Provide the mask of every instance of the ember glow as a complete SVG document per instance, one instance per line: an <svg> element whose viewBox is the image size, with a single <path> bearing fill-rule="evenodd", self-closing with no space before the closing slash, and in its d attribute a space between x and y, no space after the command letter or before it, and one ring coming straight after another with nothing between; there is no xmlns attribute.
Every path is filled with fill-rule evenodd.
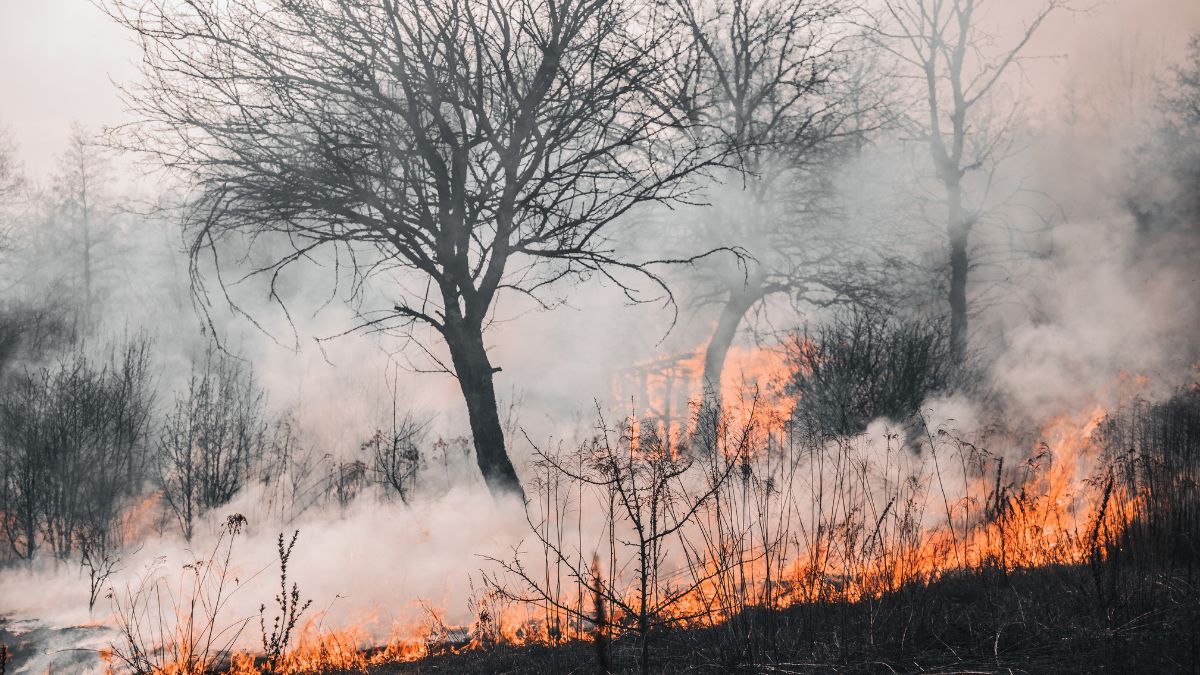
<svg viewBox="0 0 1200 675"><path fill-rule="evenodd" d="M704 397L704 348L690 353L651 360L620 370L614 378L612 400L638 408L630 412L643 420L653 420L658 424L661 432L673 438L680 438L690 432L696 420L695 407ZM720 398L731 402L730 410L739 414L750 412L747 399L754 398L757 415L769 414L773 420L789 419L794 400L785 390L788 376L786 348L782 345L755 347L733 346L729 351L721 377Z"/></svg>

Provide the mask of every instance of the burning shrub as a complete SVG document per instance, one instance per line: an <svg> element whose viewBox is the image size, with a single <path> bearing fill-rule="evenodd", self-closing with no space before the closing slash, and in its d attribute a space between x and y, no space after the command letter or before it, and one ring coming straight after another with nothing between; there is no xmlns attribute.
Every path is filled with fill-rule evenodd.
<svg viewBox="0 0 1200 675"><path fill-rule="evenodd" d="M571 454L539 453L540 479L531 482L530 528L540 549L496 562L503 577L488 578L493 586L534 613L544 612L545 640L558 644L560 636L599 640L597 658L618 670L636 660L644 673L651 665L648 644L705 629L704 640L728 669L753 664L782 641L794 639L787 625L773 621L799 607L859 606L886 630L888 598L906 597L957 579L1008 575L1040 567L1077 565L1110 536L1088 536L1097 527L1117 532L1116 510L1105 514L1077 459L1092 452L1091 435L1099 415L1069 416L1041 430L1047 440L1027 462L1005 464L1002 456L978 444L987 438L943 427L928 430L915 454L900 434L846 436L816 448L795 442L790 430L773 418L762 419L752 407L746 425L730 423L731 411L698 431L707 447L696 453L677 452L659 435L659 424L625 422L616 431L602 426L594 442ZM601 564L589 564L591 542L598 542Z"/></svg>
<svg viewBox="0 0 1200 675"><path fill-rule="evenodd" d="M949 332L942 320L902 318L864 309L839 314L832 322L793 337L789 358L793 372L788 388L799 397L794 414L800 428L818 438L845 436L861 433L870 421L877 418L905 419L917 412L926 398L951 386L954 368L950 350Z"/></svg>
<svg viewBox="0 0 1200 675"><path fill-rule="evenodd" d="M484 578L503 597L545 611L546 640L556 643L592 633L635 636L638 645L640 673L651 673L650 645L653 635L675 626L686 625L713 610L689 605L698 590L728 571L728 560L719 560L715 566L691 566L685 570L668 570L669 549L700 517L717 492L730 482L741 462L737 458L746 451L745 434L733 434L735 444L727 446L728 434L708 436L707 466L683 451L652 422L629 419L612 429L600 418L597 437L566 457L537 450L537 467L544 472L533 484L545 510L535 515L526 510L531 529L542 549L545 573L527 567L516 550L511 560L490 559L517 584L515 590L497 576ZM575 489L578 508L592 499L603 517L601 540L607 540L607 574L602 573L597 553L589 563L582 550L568 551L566 514ZM578 583L574 593L563 588L564 576ZM584 631L585 623L596 623L595 631ZM729 457L731 461L717 462L715 456ZM603 646L597 656L607 659ZM689 551L683 557L693 562Z"/></svg>
<svg viewBox="0 0 1200 675"><path fill-rule="evenodd" d="M280 593L274 598L280 613L274 617L270 632L266 629L265 603L260 606L260 626L264 658L268 667L274 670L278 670L285 653L291 642L291 638L300 617L311 605L311 598L302 602L298 585L294 581L289 591L288 586L288 565L299 533L297 529L286 544L283 533L278 534L277 551L280 564Z"/></svg>

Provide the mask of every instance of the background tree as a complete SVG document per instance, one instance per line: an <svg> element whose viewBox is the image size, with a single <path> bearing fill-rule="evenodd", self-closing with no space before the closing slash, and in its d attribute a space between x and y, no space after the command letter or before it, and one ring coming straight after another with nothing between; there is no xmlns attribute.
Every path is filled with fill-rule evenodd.
<svg viewBox="0 0 1200 675"><path fill-rule="evenodd" d="M1007 73L1022 62L1025 48L1050 14L1069 5L1068 0L1044 0L1011 42L999 45L985 21L986 8L1001 4L985 0L885 0L872 32L880 46L898 63L900 77L915 81L919 103L909 121L916 137L927 147L944 199L949 275L948 291L951 354L958 365L965 359L968 340L968 275L973 265L970 234L986 215L997 165L1005 158L1012 141L1014 116L1019 104L1015 99L1007 112L996 107L1000 85ZM968 184L967 178L976 173L983 177L977 186Z"/></svg>
<svg viewBox="0 0 1200 675"><path fill-rule="evenodd" d="M43 547L62 560L77 552L83 554L85 567L100 560L121 545L120 516L130 500L141 494L148 457L147 439L153 405L149 344L136 338L113 350L106 360L94 358L76 348L63 354L56 364L9 375L0 402L0 512L0 527L16 556L29 560Z"/></svg>
<svg viewBox="0 0 1200 675"><path fill-rule="evenodd" d="M713 258L698 269L705 291L699 302L718 304L720 312L707 345L702 379L707 407L718 408L721 376L729 348L745 316L772 295L788 294L798 302L828 303L864 292L861 278L845 265L854 257L861 256L835 214L835 182L839 163L874 121L868 117L876 106L850 64L847 6L836 0L719 0L712 2L677 0L676 6L695 43L694 85L684 104L728 152L727 161L734 174L713 190L710 206L697 216L700 237L709 242L731 242L747 251L749 259Z"/></svg>
<svg viewBox="0 0 1200 675"><path fill-rule="evenodd" d="M0 233L4 233L4 243L8 239L7 233L11 225L8 221L9 214L6 212L17 198L25 183L23 170L16 156L16 146L10 130L0 124Z"/></svg>
<svg viewBox="0 0 1200 675"><path fill-rule="evenodd" d="M17 147L10 129L0 122L0 252L7 253L14 247L14 231L18 204L26 187L26 181L23 168L17 156Z"/></svg>
<svg viewBox="0 0 1200 675"><path fill-rule="evenodd" d="M58 173L54 178L52 195L62 241L53 246L60 266L65 263L70 276L75 278L76 300L79 306L82 328L92 327L94 311L99 301L99 280L103 265L108 264L116 242L113 214L106 192L111 180L112 167L105 151L83 126L72 124L67 149L59 159ZM65 250L69 254L64 262L62 256Z"/></svg>
<svg viewBox="0 0 1200 675"><path fill-rule="evenodd" d="M496 371L483 338L502 289L547 302L541 294L553 283L598 273L632 292L621 273L633 271L660 282L644 263L617 257L604 235L613 222L641 203L675 201L686 195L685 178L705 163L705 155L667 103L677 99L668 68L676 35L662 26L657 6L621 2L517 0L387 0L377 3L336 0L197 2L115 0L106 7L142 41L144 83L126 92L146 123L134 129L131 142L187 176L196 196L187 215L195 282L201 294L200 262L224 246L260 240L286 241L287 251L251 271L275 282L287 266L323 252L350 268L357 293L365 280L387 272L401 281L387 287L393 308L363 315L370 328L399 330L410 339L422 328L446 345L450 361L437 364L457 378L467 407L479 467L492 493L522 491L507 452L492 382Z"/></svg>
<svg viewBox="0 0 1200 675"><path fill-rule="evenodd" d="M1175 67L1160 94L1158 104L1161 118L1150 141L1139 148L1134 163L1134 173L1126 203L1142 234L1182 229L1196 232L1200 227L1200 36L1194 36L1190 41L1187 55L1183 63Z"/></svg>

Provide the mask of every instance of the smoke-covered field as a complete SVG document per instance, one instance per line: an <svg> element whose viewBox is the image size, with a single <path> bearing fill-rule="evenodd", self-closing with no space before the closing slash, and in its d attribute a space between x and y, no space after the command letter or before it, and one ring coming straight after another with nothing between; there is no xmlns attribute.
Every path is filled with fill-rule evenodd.
<svg viewBox="0 0 1200 675"><path fill-rule="evenodd" d="M0 8L0 673L683 672L1196 672L1200 667L1200 341L1200 8L1182 0L1090 4L1068 0L384 0L55 0Z"/></svg>

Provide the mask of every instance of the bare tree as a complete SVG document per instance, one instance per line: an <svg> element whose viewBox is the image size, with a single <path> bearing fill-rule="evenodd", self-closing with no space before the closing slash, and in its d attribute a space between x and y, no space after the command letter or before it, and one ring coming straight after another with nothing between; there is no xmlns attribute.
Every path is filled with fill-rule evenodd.
<svg viewBox="0 0 1200 675"><path fill-rule="evenodd" d="M122 542L113 536L116 531L87 526L77 536L81 570L87 574L89 587L88 598L88 612L94 611L96 602L107 589L109 580L124 569L124 553L121 549Z"/></svg>
<svg viewBox="0 0 1200 675"><path fill-rule="evenodd" d="M99 280L102 265L111 254L115 241L112 212L107 201L106 189L110 179L110 167L108 155L84 127L75 122L71 128L67 150L59 159L59 169L54 181L54 198L59 216L65 229L61 246L69 251L70 257L66 268L77 283L77 301L80 305L82 324L85 329L92 325L95 306L99 299ZM57 255L64 253L60 248Z"/></svg>
<svg viewBox="0 0 1200 675"><path fill-rule="evenodd" d="M0 217L5 217L5 209L17 198L24 186L25 182L23 169L16 155L16 146L10 130L6 127L0 125ZM7 240L7 234L10 224L6 221L0 223L0 232L4 232Z"/></svg>
<svg viewBox="0 0 1200 675"><path fill-rule="evenodd" d="M749 259L715 258L698 268L705 290L699 302L719 304L720 312L706 349L702 382L707 408L719 408L720 383L727 353L745 316L774 294L788 294L798 301L826 303L855 296L864 289L848 259L858 255L835 215L834 182L838 163L875 121L870 114L876 105L849 60L853 36L848 31L847 5L837 0L725 0L709 1L677 0L675 4L695 43L694 88L685 94L684 104L728 152L727 162L734 173L727 184L716 186L711 206L698 216L699 236L708 241L730 241L749 253Z"/></svg>
<svg viewBox="0 0 1200 675"><path fill-rule="evenodd" d="M83 443L91 443L82 492L81 520L75 532L75 548L79 556L81 569L87 573L89 584L88 608L92 611L111 576L122 569L123 546L127 543L121 522L131 501L142 496L150 462L149 442L154 404L150 366L150 343L145 340L131 341L113 357L107 373L105 385L90 405L101 410L98 427Z"/></svg>
<svg viewBox="0 0 1200 675"><path fill-rule="evenodd" d="M1186 60L1173 69L1172 76L1159 93L1158 104L1161 116L1153 138L1140 149L1133 164L1134 174L1126 205L1136 219L1140 231L1144 234L1157 230L1200 229L1200 175L1200 34L1191 38Z"/></svg>
<svg viewBox="0 0 1200 675"><path fill-rule="evenodd" d="M879 23L871 28L879 45L896 60L901 69L900 75L917 83L920 113L911 120L916 136L926 145L944 198L946 235L948 242L950 332L951 354L958 365L965 359L968 340L968 275L973 266L969 236L985 215L997 166L1006 156L1012 141L1013 118L1020 105L1015 99L1009 106L995 106L1005 75L1022 63L1027 45L1052 12L1068 7L1070 0L1043 0L1015 36L1003 43L986 24L985 10L1002 4L983 0L885 0L879 13ZM971 192L965 178L980 173L983 184Z"/></svg>
<svg viewBox="0 0 1200 675"><path fill-rule="evenodd" d="M9 546L17 557L31 562L40 546L40 522L46 474L50 472L46 459L40 451L41 430L28 412L37 411L40 398L35 379L22 378L16 382L7 383L3 404L4 434L4 451L0 468L0 511L4 512L0 523Z"/></svg>
<svg viewBox="0 0 1200 675"><path fill-rule="evenodd" d="M480 471L493 493L522 491L505 447L485 335L502 289L545 303L550 284L600 274L632 293L630 271L663 286L647 263L618 256L606 239L608 227L639 204L672 202L686 197L688 176L705 165L707 155L672 109L674 78L661 64L670 61L678 34L664 28L658 5L619 2L516 0L385 0L377 4L345 0L186 2L171 0L111 0L104 7L142 41L144 82L126 93L144 120L130 140L190 179L196 198L188 214L195 285L203 295L200 262L239 235L287 241L288 251L251 271L270 278L273 291L283 269L323 251L350 268L357 294L365 280L388 272L400 282L387 287L393 308L364 315L365 326L413 337L418 328L429 332L448 349L450 362L437 365L457 378L466 403Z"/></svg>
<svg viewBox="0 0 1200 675"><path fill-rule="evenodd" d="M424 438L425 426L408 417L402 419L394 417L390 431L377 429L371 437L361 445L361 449L367 454L370 468L376 481L390 493L394 492L404 504L408 504L412 496L422 458L418 443Z"/></svg>

